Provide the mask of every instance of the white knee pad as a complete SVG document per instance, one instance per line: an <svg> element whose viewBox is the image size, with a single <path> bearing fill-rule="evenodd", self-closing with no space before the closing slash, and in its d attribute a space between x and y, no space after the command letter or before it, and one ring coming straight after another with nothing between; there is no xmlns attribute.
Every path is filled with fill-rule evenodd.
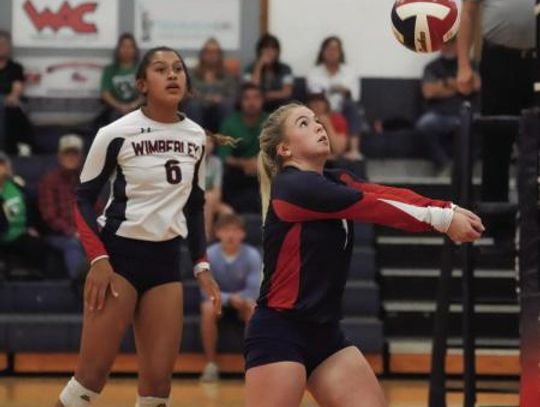
<svg viewBox="0 0 540 407"><path fill-rule="evenodd" d="M73 377L72 377L62 391L59 398L62 403L65 407L86 407L90 406L91 402L95 400L100 394L87 389L83 386Z"/></svg>
<svg viewBox="0 0 540 407"><path fill-rule="evenodd" d="M137 401L135 407L169 407L169 398L149 397L144 397L138 396Z"/></svg>

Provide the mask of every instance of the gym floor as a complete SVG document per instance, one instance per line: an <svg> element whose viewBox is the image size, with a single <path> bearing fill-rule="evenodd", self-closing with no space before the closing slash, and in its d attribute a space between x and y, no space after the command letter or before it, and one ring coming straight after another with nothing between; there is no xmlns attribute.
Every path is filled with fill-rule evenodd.
<svg viewBox="0 0 540 407"><path fill-rule="evenodd" d="M214 384L203 384L194 379L176 378L173 383L172 398L172 407L243 407L244 388L242 379L226 379ZM53 405L55 400L68 377L37 377L10 377L0 378L0 407L49 407ZM428 383L424 380L383 380L382 384L389 401L390 407L427 407ZM99 400L95 407L133 407L136 390L136 378L114 378L110 380ZM498 381L485 384L491 388L516 390L512 394L501 392L479 393L477 406L518 406L519 402L517 392L518 385L516 381L504 382ZM449 393L447 407L461 407L464 399L460 393ZM306 394L302 407L315 407L316 405L310 396ZM480 388L484 383L479 383Z"/></svg>

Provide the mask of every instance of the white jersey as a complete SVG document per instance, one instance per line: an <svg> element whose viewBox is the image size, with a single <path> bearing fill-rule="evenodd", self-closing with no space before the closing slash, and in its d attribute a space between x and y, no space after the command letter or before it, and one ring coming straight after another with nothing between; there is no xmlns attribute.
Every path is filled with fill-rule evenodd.
<svg viewBox="0 0 540 407"><path fill-rule="evenodd" d="M169 124L154 121L147 117L139 109L100 129L95 138L89 152L81 174L81 185L77 195L81 217L91 229L95 229L92 224L96 221L88 219L88 209L84 210L81 200L92 201L107 180L111 179L111 196L102 215L98 219L99 226L122 237L148 241L162 241L169 240L178 236L188 237L188 228L185 211L194 188L202 195L205 185L205 162L204 157L206 137L204 130L194 122L183 116L181 121ZM204 198L198 198L198 205L204 205Z"/></svg>

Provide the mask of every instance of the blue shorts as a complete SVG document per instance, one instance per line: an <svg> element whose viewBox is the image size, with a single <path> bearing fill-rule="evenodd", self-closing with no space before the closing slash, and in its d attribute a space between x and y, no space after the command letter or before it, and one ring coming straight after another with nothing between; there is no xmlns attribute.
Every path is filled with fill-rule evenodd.
<svg viewBox="0 0 540 407"><path fill-rule="evenodd" d="M114 272L126 278L140 296L153 287L172 282L181 282L180 259L180 251L182 238L178 237L167 241L157 242L145 241L121 237L102 230L101 238L108 253L110 262Z"/></svg>
<svg viewBox="0 0 540 407"><path fill-rule="evenodd" d="M254 367L277 362L290 361L304 364L308 378L316 367L329 357L339 351L353 345L342 332L339 322L320 323L316 322L294 320L279 311L258 306L247 328L244 350L246 371Z"/></svg>

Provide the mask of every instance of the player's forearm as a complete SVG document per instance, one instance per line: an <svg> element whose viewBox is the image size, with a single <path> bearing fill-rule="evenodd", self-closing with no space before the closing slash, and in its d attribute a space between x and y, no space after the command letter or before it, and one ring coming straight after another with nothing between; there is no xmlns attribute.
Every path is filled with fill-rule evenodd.
<svg viewBox="0 0 540 407"><path fill-rule="evenodd" d="M379 198L397 200L406 203L424 207L433 206L444 208L450 207L452 206L451 202L434 199L421 195L409 189L393 187L384 185L358 181L353 179L351 175L345 173L341 176L341 180L347 185L363 193L371 193L377 195Z"/></svg>

